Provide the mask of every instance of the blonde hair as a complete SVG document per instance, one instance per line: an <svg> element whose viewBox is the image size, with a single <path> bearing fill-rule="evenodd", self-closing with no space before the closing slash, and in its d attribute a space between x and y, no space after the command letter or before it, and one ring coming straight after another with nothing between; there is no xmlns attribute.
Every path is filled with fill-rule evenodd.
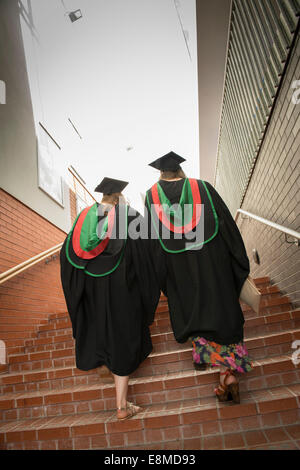
<svg viewBox="0 0 300 470"><path fill-rule="evenodd" d="M186 176L184 172L181 167L174 171L172 170L161 170L160 177L159 179L164 179L168 180L169 179L182 178L186 178Z"/></svg>
<svg viewBox="0 0 300 470"><path fill-rule="evenodd" d="M103 208L104 214L106 216L113 206L117 205L118 203L121 204L126 204L126 200L123 194L119 192L120 193L105 194L107 195L104 194L100 203L105 207Z"/></svg>
<svg viewBox="0 0 300 470"><path fill-rule="evenodd" d="M121 192L117 192L119 193L105 194L103 196L103 197L101 201L102 204L115 205L119 203L119 198L125 199L122 193Z"/></svg>

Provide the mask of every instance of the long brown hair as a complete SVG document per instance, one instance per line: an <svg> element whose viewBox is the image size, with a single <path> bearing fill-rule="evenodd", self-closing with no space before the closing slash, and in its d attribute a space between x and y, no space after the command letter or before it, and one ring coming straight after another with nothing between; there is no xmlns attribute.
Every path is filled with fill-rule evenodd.
<svg viewBox="0 0 300 470"><path fill-rule="evenodd" d="M168 170L161 170L160 177L159 179L164 179L166 180L170 179L182 178L186 178L186 176L184 172L181 167L174 171Z"/></svg>

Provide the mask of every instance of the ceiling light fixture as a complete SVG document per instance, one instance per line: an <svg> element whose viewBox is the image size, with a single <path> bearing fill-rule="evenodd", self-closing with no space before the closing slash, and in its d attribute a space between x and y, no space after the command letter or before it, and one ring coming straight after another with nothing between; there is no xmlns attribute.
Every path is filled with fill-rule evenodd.
<svg viewBox="0 0 300 470"><path fill-rule="evenodd" d="M76 21L81 18L82 18L82 13L80 9L73 11L68 13L70 19L72 23Z"/></svg>

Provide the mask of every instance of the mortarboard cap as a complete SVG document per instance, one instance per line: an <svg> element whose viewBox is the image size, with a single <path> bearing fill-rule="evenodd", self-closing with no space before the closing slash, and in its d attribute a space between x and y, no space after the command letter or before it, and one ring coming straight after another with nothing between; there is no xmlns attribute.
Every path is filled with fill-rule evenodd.
<svg viewBox="0 0 300 470"><path fill-rule="evenodd" d="M122 192L122 191L128 184L128 182L123 181L106 177L105 177L95 189L94 191L109 195L110 194Z"/></svg>
<svg viewBox="0 0 300 470"><path fill-rule="evenodd" d="M175 171L180 168L180 163L181 163L187 160L173 152L169 152L169 153L161 157L149 164L149 166L151 166L159 170L168 170Z"/></svg>

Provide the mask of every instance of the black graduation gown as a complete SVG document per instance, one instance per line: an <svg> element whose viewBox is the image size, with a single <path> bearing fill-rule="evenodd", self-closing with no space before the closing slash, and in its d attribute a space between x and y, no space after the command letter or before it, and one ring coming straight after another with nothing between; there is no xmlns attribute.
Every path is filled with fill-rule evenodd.
<svg viewBox="0 0 300 470"><path fill-rule="evenodd" d="M243 340L243 333L244 317L239 301L240 291L250 271L249 261L241 234L227 206L213 186L209 182L204 181L209 192L218 218L218 229L215 236L198 250L192 250L179 253L169 253L164 250L158 240L151 240L151 251L160 285L168 300L171 323L176 340L181 343L186 342L189 337L199 336L224 345L236 343ZM168 198L171 204L178 203L183 185L184 179L176 181L159 181L160 185ZM200 189L202 203L206 195L200 180L196 180ZM149 224L151 218L146 199L145 204ZM212 217L211 213L205 208L206 217ZM209 225L211 221L206 219Z"/></svg>
<svg viewBox="0 0 300 470"><path fill-rule="evenodd" d="M71 230L68 254L74 262L85 269L75 268L66 257L67 236L60 252L61 274L61 280L75 340L76 360L77 369L90 370L103 365L107 366L111 372L121 376L130 375L152 351L152 344L150 335L149 326L153 321L160 294L159 286L156 282L151 259L148 253L147 244L141 239L133 240L128 236L124 246L124 240L110 240L105 251L91 260L83 260L76 256L72 244L72 240L76 220ZM109 274L99 277L90 275L85 272L96 273L106 272L116 265L116 261L120 262L116 269ZM130 213L128 217L128 224L140 214L130 208Z"/></svg>

